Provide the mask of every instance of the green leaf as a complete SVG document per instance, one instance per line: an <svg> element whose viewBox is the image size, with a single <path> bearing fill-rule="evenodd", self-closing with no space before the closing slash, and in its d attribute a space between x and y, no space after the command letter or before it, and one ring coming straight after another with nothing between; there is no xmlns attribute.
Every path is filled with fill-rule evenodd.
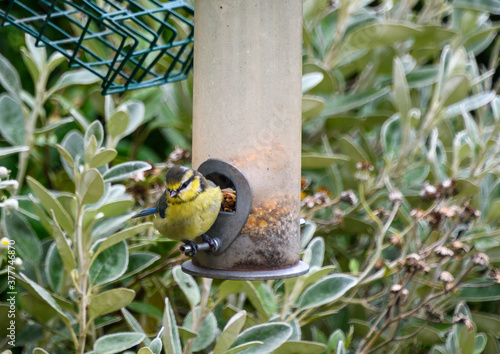
<svg viewBox="0 0 500 354"><path fill-rule="evenodd" d="M34 348L33 353L34 354L48 354L50 353L46 351L42 348L36 347L38 348Z"/></svg>
<svg viewBox="0 0 500 354"><path fill-rule="evenodd" d="M141 347L137 353L138 354L154 354L152 350L150 348L146 347L142 347L142 349Z"/></svg>
<svg viewBox="0 0 500 354"><path fill-rule="evenodd" d="M201 297L200 290L196 281L192 276L188 274L183 272L180 265L176 265L172 270L172 274L174 279L188 300L192 308L193 308L199 304Z"/></svg>
<svg viewBox="0 0 500 354"><path fill-rule="evenodd" d="M475 343L474 347L473 354L481 354L485 348L487 343L487 338L486 334L482 333L479 334L475 336Z"/></svg>
<svg viewBox="0 0 500 354"><path fill-rule="evenodd" d="M109 135L116 138L121 136L125 131L129 122L129 116L127 112L122 110L118 110L110 117L106 124L107 129L106 130Z"/></svg>
<svg viewBox="0 0 500 354"><path fill-rule="evenodd" d="M60 315L67 325L69 325L69 319L67 316L51 295L51 294L39 285L30 279L25 275L22 273L20 273L20 277L33 288L42 299L49 305Z"/></svg>
<svg viewBox="0 0 500 354"><path fill-rule="evenodd" d="M74 161L72 156L62 145L56 144L56 147L58 151L61 156L71 168L72 171L74 167Z"/></svg>
<svg viewBox="0 0 500 354"><path fill-rule="evenodd" d="M37 129L35 129L35 134L48 134L53 132L58 129L58 128L73 122L75 120L74 119L70 117L68 118L63 118L45 125L41 128Z"/></svg>
<svg viewBox="0 0 500 354"><path fill-rule="evenodd" d="M58 52L55 52L51 54L48 60L47 69L48 72L50 73L58 66L63 62L64 62L66 58L65 59L64 55Z"/></svg>
<svg viewBox="0 0 500 354"><path fill-rule="evenodd" d="M376 89L370 89L362 92L351 94L346 94L341 96L337 96L333 98L326 101L326 105L321 115L327 117L346 112L353 109L358 108L380 98L381 98L391 91L389 87L384 88Z"/></svg>
<svg viewBox="0 0 500 354"><path fill-rule="evenodd" d="M15 146L13 147L6 147L0 148L0 158L8 156L16 153L29 151L29 147L27 146Z"/></svg>
<svg viewBox="0 0 500 354"><path fill-rule="evenodd" d="M321 169L329 167L333 164L344 162L349 160L349 157L345 155L335 154L323 154L303 153L301 160L302 165L302 169Z"/></svg>
<svg viewBox="0 0 500 354"><path fill-rule="evenodd" d="M0 113L0 132L5 140L14 146L26 145L26 123L24 114L20 103L7 94L2 94L0 97Z"/></svg>
<svg viewBox="0 0 500 354"><path fill-rule="evenodd" d="M74 230L73 221L67 212L56 198L36 180L29 176L28 175L27 180L28 184L33 192L47 212L50 213L50 210L53 210L55 216L57 221L66 232L73 234Z"/></svg>
<svg viewBox="0 0 500 354"><path fill-rule="evenodd" d="M74 70L65 72L61 75L55 84L51 87L50 91L53 92L57 91L69 86L74 85L87 85L95 83L102 79L85 69Z"/></svg>
<svg viewBox="0 0 500 354"><path fill-rule="evenodd" d="M318 96L305 95L302 99L302 116L305 120L319 116L322 112L325 106L325 101L322 97Z"/></svg>
<svg viewBox="0 0 500 354"><path fill-rule="evenodd" d="M34 318L40 323L45 324L52 319L58 315L56 311L41 298L35 295L26 292L21 294L19 298L19 302L20 308Z"/></svg>
<svg viewBox="0 0 500 354"><path fill-rule="evenodd" d="M276 297L271 288L265 283L262 283L258 286L257 291L258 295L261 300L261 301L266 312L269 316L276 314L278 311L278 305Z"/></svg>
<svg viewBox="0 0 500 354"><path fill-rule="evenodd" d="M213 313L211 312L206 316L201 325L196 337L193 342L191 349L194 353L202 350L206 348L215 340L217 333L217 321ZM191 313L190 311L184 320L183 326L189 329L192 329L193 325L192 311ZM195 310L197 319L200 315L200 308L197 306Z"/></svg>
<svg viewBox="0 0 500 354"><path fill-rule="evenodd" d="M472 318L477 327L479 331L483 331L496 337L500 337L500 315L496 314L481 312L472 312Z"/></svg>
<svg viewBox="0 0 500 354"><path fill-rule="evenodd" d="M404 41L408 41L413 37L417 37L421 32L421 31L409 24L387 23L370 23L358 28L350 33L344 41L343 45L345 50L354 51L352 50L373 49L380 46L393 46L395 42Z"/></svg>
<svg viewBox="0 0 500 354"><path fill-rule="evenodd" d="M66 134L61 143L61 145L69 154L73 158L74 164L78 167L83 164L85 155L84 142L82 134L80 132L73 130ZM64 168L66 172L71 179L74 179L73 168L64 157L61 161Z"/></svg>
<svg viewBox="0 0 500 354"><path fill-rule="evenodd" d="M11 209L9 212L3 212L2 219L2 230L5 236L15 241L15 250L24 262L28 262L35 266L38 266L40 262L42 254L42 248L39 240L32 228L26 220L24 216L18 212Z"/></svg>
<svg viewBox="0 0 500 354"><path fill-rule="evenodd" d="M134 332L146 334L144 330L141 325L129 311L124 307L123 308L122 306L121 311L125 320L129 326ZM151 344L151 340L146 336L143 341L146 346L150 346Z"/></svg>
<svg viewBox="0 0 500 354"><path fill-rule="evenodd" d="M273 351L273 354L287 354L291 353L296 354L319 354L324 353L327 348L325 344L309 341L302 341L298 340L296 341L288 341L282 344L280 347Z"/></svg>
<svg viewBox="0 0 500 354"><path fill-rule="evenodd" d="M76 263L74 255L65 237L63 232L58 224L54 213L51 209L51 214L53 222L53 237L58 250L58 252L66 268L66 271L70 274L72 270L76 268Z"/></svg>
<svg viewBox="0 0 500 354"><path fill-rule="evenodd" d="M60 293L62 285L63 274L64 270L64 265L60 255L57 249L57 245L54 241L49 248L45 261L45 273L47 281L53 292Z"/></svg>
<svg viewBox="0 0 500 354"><path fill-rule="evenodd" d="M264 343L261 341L250 341L252 342L247 342L234 347L226 351L225 354L232 354L239 353L243 352L246 353L246 349L256 346L261 345Z"/></svg>
<svg viewBox="0 0 500 354"><path fill-rule="evenodd" d="M327 352L329 353L337 349L338 343L341 342L345 343L346 339L344 332L340 329L338 329L329 336L327 344L328 348Z"/></svg>
<svg viewBox="0 0 500 354"><path fill-rule="evenodd" d="M198 333L190 329L180 326L179 328L178 326L179 335L182 341L186 342L191 339L197 337Z"/></svg>
<svg viewBox="0 0 500 354"><path fill-rule="evenodd" d="M305 93L320 84L324 77L324 75L320 72L310 72L312 73L307 73L302 76L302 93Z"/></svg>
<svg viewBox="0 0 500 354"><path fill-rule="evenodd" d="M36 63L29 52L26 48L22 47L23 48L20 48L21 55L25 65L34 83L38 80L39 74L39 70Z"/></svg>
<svg viewBox="0 0 500 354"><path fill-rule="evenodd" d="M456 348L460 348L461 353L466 354L473 354L474 352L475 339L476 333L476 329L474 323L472 329L468 329L463 323L455 323L453 326L453 335L454 343ZM462 302L458 304L455 310L454 317L456 318L458 314L461 314L472 320L471 314L466 304Z"/></svg>
<svg viewBox="0 0 500 354"><path fill-rule="evenodd" d="M46 51L45 47L37 47L35 43L36 39L32 36L30 34L26 33L25 35L25 39L26 45L32 58L36 64L38 69L41 71L47 60Z"/></svg>
<svg viewBox="0 0 500 354"><path fill-rule="evenodd" d="M464 9L489 12L495 14L500 14L500 1L496 0L455 0L453 3L453 7L457 9Z"/></svg>
<svg viewBox="0 0 500 354"><path fill-rule="evenodd" d="M97 203L100 199L104 193L104 182L103 178L97 169L90 169L85 171L80 177L78 185L77 194L80 200L80 203L84 205L89 204Z"/></svg>
<svg viewBox="0 0 500 354"><path fill-rule="evenodd" d="M85 133L84 138L84 146L87 147L89 143L90 139L91 136L94 135L96 139L97 144L97 148L101 147L103 142L104 136L104 129L100 121L96 120L94 122L89 125Z"/></svg>
<svg viewBox="0 0 500 354"><path fill-rule="evenodd" d="M114 182L130 178L134 174L151 169L151 165L147 163L140 161L135 161L129 162L124 163L114 166L104 173L103 177L105 182Z"/></svg>
<svg viewBox="0 0 500 354"><path fill-rule="evenodd" d="M152 223L148 222L147 223L139 224L120 231L106 238L104 241L100 242L98 247L93 256L93 261L100 254L107 249L137 234L146 230L152 226Z"/></svg>
<svg viewBox="0 0 500 354"><path fill-rule="evenodd" d="M10 93L20 101L19 96L22 88L21 85L21 81L18 73L15 68L4 56L0 55L0 83L6 91Z"/></svg>
<svg viewBox="0 0 500 354"><path fill-rule="evenodd" d="M128 100L117 108L118 110L124 109L128 114L128 123L125 130L121 136L126 136L134 132L140 125L143 121L145 116L145 106L143 102L134 100Z"/></svg>
<svg viewBox="0 0 500 354"><path fill-rule="evenodd" d="M299 308L302 310L318 307L325 304L330 303L336 300L346 293L346 292L357 284L357 278L343 274L333 274L322 279L311 286L305 291L299 301Z"/></svg>
<svg viewBox="0 0 500 354"><path fill-rule="evenodd" d="M458 296L458 300L470 302L476 302L495 301L500 300L500 284L495 284L490 286L484 287L466 287L460 288L460 293ZM469 285L473 286L475 284L484 286L485 282L476 282Z"/></svg>
<svg viewBox="0 0 500 354"><path fill-rule="evenodd" d="M143 341L146 335L141 333L127 332L120 332L103 336L96 340L94 344L94 350L93 354L110 354L119 353L125 351L125 350L137 345Z"/></svg>
<svg viewBox="0 0 500 354"><path fill-rule="evenodd" d="M277 322L278 323L266 323L251 327L242 332L236 339L231 347L233 348L248 342L261 341L262 344L240 351L241 354L248 354L253 353L257 354L264 353L268 353L273 351L280 347L285 342L286 342L292 333L292 328L289 324Z"/></svg>
<svg viewBox="0 0 500 354"><path fill-rule="evenodd" d="M175 317L169 301L168 297L165 297L165 308L162 322L164 329L162 336L162 340L165 353L174 354L181 354L182 352L180 340L176 322L175 321Z"/></svg>
<svg viewBox="0 0 500 354"><path fill-rule="evenodd" d="M314 235L314 234L316 230L316 224L312 222L308 221L306 221L304 225L301 228L300 239L301 237L301 248L305 248Z"/></svg>
<svg viewBox="0 0 500 354"><path fill-rule="evenodd" d="M158 337L160 336L162 331L163 331L163 327L162 327L158 336L154 339L153 340L149 346L154 354L161 354L162 348L162 342L160 338Z"/></svg>
<svg viewBox="0 0 500 354"><path fill-rule="evenodd" d="M448 106L445 110L443 117L445 119L452 118L461 114L463 109L467 112L475 110L488 104L495 98L495 92L488 92L486 93L481 93L474 95L468 97L458 102Z"/></svg>
<svg viewBox="0 0 500 354"><path fill-rule="evenodd" d="M404 136L409 137L411 132L410 117L409 112L412 106L408 85L403 64L399 58L395 58L393 65L393 89L394 103L400 113L401 119L401 134Z"/></svg>
<svg viewBox="0 0 500 354"><path fill-rule="evenodd" d="M90 319L94 319L100 316L113 312L118 311L132 302L135 296L135 291L130 289L124 288L115 288L90 297L88 311Z"/></svg>
<svg viewBox="0 0 500 354"><path fill-rule="evenodd" d="M111 282L123 275L127 268L128 256L128 250L125 240L113 246L108 248L99 254L92 264L89 271L89 278L92 285L96 286Z"/></svg>
<svg viewBox="0 0 500 354"><path fill-rule="evenodd" d="M315 237L308 245L305 251L309 256L307 260L304 256L304 261L309 264L311 268L313 267L317 267L321 268L323 264L325 249L325 243L323 237Z"/></svg>
<svg viewBox="0 0 500 354"><path fill-rule="evenodd" d="M113 149L104 149L97 152L90 162L89 167L93 168L97 168L102 166L114 160L117 155L117 151Z"/></svg>
<svg viewBox="0 0 500 354"><path fill-rule="evenodd" d="M147 252L137 252L135 253L131 253L129 256L128 266L126 271L121 278L125 278L137 273L145 269L162 257L158 255L153 253Z"/></svg>
<svg viewBox="0 0 500 354"><path fill-rule="evenodd" d="M230 347L237 337L244 325L247 315L246 311L242 310L235 314L230 319L226 324L218 340L217 341L212 354L223 354Z"/></svg>

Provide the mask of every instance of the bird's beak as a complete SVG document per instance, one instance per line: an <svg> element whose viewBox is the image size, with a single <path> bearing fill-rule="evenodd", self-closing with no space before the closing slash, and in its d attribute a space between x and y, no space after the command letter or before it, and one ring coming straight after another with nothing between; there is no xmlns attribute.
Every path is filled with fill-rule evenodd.
<svg viewBox="0 0 500 354"><path fill-rule="evenodd" d="M178 191L176 190L170 190L169 194L171 198L173 198L177 196L178 195Z"/></svg>
<svg viewBox="0 0 500 354"><path fill-rule="evenodd" d="M154 208L150 208L143 210L140 212L132 216L132 218L142 217L155 214L158 212L158 208L156 207L152 207Z"/></svg>

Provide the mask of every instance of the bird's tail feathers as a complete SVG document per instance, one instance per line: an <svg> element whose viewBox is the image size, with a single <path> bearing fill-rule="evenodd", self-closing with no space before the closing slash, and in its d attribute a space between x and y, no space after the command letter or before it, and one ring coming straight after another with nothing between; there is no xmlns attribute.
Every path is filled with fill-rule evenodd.
<svg viewBox="0 0 500 354"><path fill-rule="evenodd" d="M151 208L145 209L138 213L132 216L132 218L135 218L142 217L155 214L158 212L158 208L157 207L153 207Z"/></svg>

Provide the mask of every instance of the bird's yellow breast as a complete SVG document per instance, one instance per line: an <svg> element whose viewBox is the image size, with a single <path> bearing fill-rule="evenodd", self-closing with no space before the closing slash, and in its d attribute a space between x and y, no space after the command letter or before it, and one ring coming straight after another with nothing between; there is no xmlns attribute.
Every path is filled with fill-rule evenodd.
<svg viewBox="0 0 500 354"><path fill-rule="evenodd" d="M165 218L161 218L158 214L155 215L154 226L162 235L175 240L191 240L204 233L213 225L218 215L222 199L222 193L219 187L209 187L192 200L174 204L169 204L165 211Z"/></svg>

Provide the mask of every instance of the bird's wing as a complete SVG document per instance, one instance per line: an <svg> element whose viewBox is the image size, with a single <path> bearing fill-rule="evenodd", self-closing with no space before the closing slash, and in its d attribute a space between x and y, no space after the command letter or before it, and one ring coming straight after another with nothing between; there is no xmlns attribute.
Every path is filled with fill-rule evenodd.
<svg viewBox="0 0 500 354"><path fill-rule="evenodd" d="M168 206L167 195L166 197L166 193L167 192L163 193L157 202L157 207L159 214L161 218L165 218L165 212Z"/></svg>

